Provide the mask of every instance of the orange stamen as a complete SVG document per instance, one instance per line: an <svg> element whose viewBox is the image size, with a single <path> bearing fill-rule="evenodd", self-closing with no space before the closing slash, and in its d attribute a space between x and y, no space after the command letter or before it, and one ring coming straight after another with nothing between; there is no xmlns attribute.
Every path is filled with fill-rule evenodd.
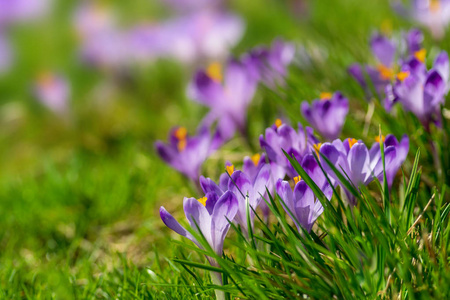
<svg viewBox="0 0 450 300"><path fill-rule="evenodd" d="M203 197L198 199L197 200L204 206L206 206L207 197Z"/></svg>
<svg viewBox="0 0 450 300"><path fill-rule="evenodd" d="M226 166L226 172L231 176L234 172L235 170L234 165L228 165L230 166Z"/></svg>
<svg viewBox="0 0 450 300"><path fill-rule="evenodd" d="M255 166L257 166L260 160L261 156L258 152L257 154L254 154L251 158L251 159L253 162Z"/></svg>
<svg viewBox="0 0 450 300"><path fill-rule="evenodd" d="M440 4L439 0L431 0L429 4L429 8L431 12L438 12L440 9Z"/></svg>
<svg viewBox="0 0 450 300"><path fill-rule="evenodd" d="M319 157L319 153L322 143L317 143L319 144L314 144L313 147L318 157Z"/></svg>
<svg viewBox="0 0 450 300"><path fill-rule="evenodd" d="M181 139L183 140L179 140L177 144L177 147L180 152L184 150L185 149L187 145L187 140L185 139Z"/></svg>
<svg viewBox="0 0 450 300"><path fill-rule="evenodd" d="M276 119L275 122L275 126L278 128L283 124L281 119Z"/></svg>
<svg viewBox="0 0 450 300"><path fill-rule="evenodd" d="M174 135L178 140L182 140L186 139L187 133L187 129L184 127L180 127L175 130Z"/></svg>
<svg viewBox="0 0 450 300"><path fill-rule="evenodd" d="M222 66L221 64L217 62L214 62L210 64L206 70L207 75L215 81L217 82L221 82L223 79L222 70Z"/></svg>
<svg viewBox="0 0 450 300"><path fill-rule="evenodd" d="M375 139L376 142L379 143L380 143L380 137L378 136L376 136ZM381 139L381 141L384 142L385 140L385 136L383 135L382 134Z"/></svg>
<svg viewBox="0 0 450 300"><path fill-rule="evenodd" d="M394 74L393 70L390 68L382 64L380 64L377 66L377 70L379 73L380 77L384 80L389 80L393 78Z"/></svg>
<svg viewBox="0 0 450 300"><path fill-rule="evenodd" d="M401 71L403 72L399 72L397 75L397 79L402 82L410 75L410 72L408 71Z"/></svg>
<svg viewBox="0 0 450 300"><path fill-rule="evenodd" d="M426 55L426 49L421 49L419 50L414 53L414 57L418 60L423 63L425 61Z"/></svg>
<svg viewBox="0 0 450 300"><path fill-rule="evenodd" d="M348 141L349 145L349 148L352 148L354 144L355 145L358 141L356 139L352 138L350 139L349 137Z"/></svg>
<svg viewBox="0 0 450 300"><path fill-rule="evenodd" d="M320 99L323 100L330 100L332 97L332 93L326 92L322 92L320 95Z"/></svg>
<svg viewBox="0 0 450 300"><path fill-rule="evenodd" d="M301 176L297 176L293 178L296 185L301 179Z"/></svg>

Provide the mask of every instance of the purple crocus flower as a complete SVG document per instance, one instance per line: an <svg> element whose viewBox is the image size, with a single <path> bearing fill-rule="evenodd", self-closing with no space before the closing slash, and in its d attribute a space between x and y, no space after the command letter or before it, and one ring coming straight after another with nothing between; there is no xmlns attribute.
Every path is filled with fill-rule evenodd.
<svg viewBox="0 0 450 300"><path fill-rule="evenodd" d="M393 147L396 149L396 153L395 157L391 162L389 166L386 163L386 176L389 188L392 186L395 176L406 158L409 150L409 139L407 135L403 136L400 143L395 136L390 134L385 137L381 137L384 143L385 150L388 147ZM381 154L379 142L379 137L377 137L377 142L373 144L369 152L371 162L372 161L379 161L381 158ZM383 176L381 173L379 178L382 183L383 180Z"/></svg>
<svg viewBox="0 0 450 300"><path fill-rule="evenodd" d="M282 84L284 82L284 78L287 74L287 68L292 61L296 50L294 45L278 39L272 43L271 48L262 47L258 47L252 50L242 58L243 62L247 64L252 74L256 80L260 80L269 87L274 87L278 84Z"/></svg>
<svg viewBox="0 0 450 300"><path fill-rule="evenodd" d="M419 30L413 29L406 34L402 39L396 40L390 39L383 35L378 33L373 36L370 41L370 45L373 55L377 62L376 66L369 65L361 66L358 64L354 64L349 67L348 71L355 79L366 91L367 94L370 95L370 85L366 80L364 73L366 73L377 94L382 98L384 94L386 86L394 79L397 66L402 63L402 59L411 56L415 56L423 60L426 53L421 47L423 36ZM406 49L402 49L402 44L406 44ZM396 61L396 56L399 60Z"/></svg>
<svg viewBox="0 0 450 300"><path fill-rule="evenodd" d="M443 38L446 28L450 22L450 0L412 0L411 7L405 7L401 2L397 2L394 7L400 15L406 15L420 23L428 28L431 32L434 38L439 39Z"/></svg>
<svg viewBox="0 0 450 300"><path fill-rule="evenodd" d="M297 176L297 174L282 150L295 157L299 162L302 161L304 155L308 154L314 149L314 145L318 143L317 139L313 134L312 128L306 127L305 131L300 123L298 125L298 131L296 131L287 124L283 124L281 120L277 119L274 126L270 127L265 130L265 135L260 135L260 144L267 154L270 163L276 164L278 167L274 166L273 171L276 174L273 174L274 178L283 178L287 175L291 178Z"/></svg>
<svg viewBox="0 0 450 300"><path fill-rule="evenodd" d="M403 105L404 109L415 114L422 123L426 126L432 121L438 122L440 105L445 103L445 96L448 92L449 86L449 62L447 53L443 50L437 57L431 70L427 71L426 66L424 62L414 57L402 65L402 71L398 74L395 82L387 87L386 92L387 96L385 102L385 107L389 110L395 102L399 102Z"/></svg>
<svg viewBox="0 0 450 300"><path fill-rule="evenodd" d="M305 118L322 136L328 140L334 140L340 135L342 127L344 124L347 113L349 108L348 99L343 96L339 91L333 94L327 93L322 93L320 99L321 100L314 100L310 106L306 101L302 103L301 108L302 113Z"/></svg>
<svg viewBox="0 0 450 300"><path fill-rule="evenodd" d="M245 134L247 113L247 109L254 95L256 87L256 82L251 78L245 65L235 60L228 61L224 75L222 75L221 65L217 63L211 64L207 70L201 70L196 73L188 89L188 93L191 98L210 108L210 111L201 124L205 126L210 126L217 120L217 128L224 140L230 139L238 129Z"/></svg>
<svg viewBox="0 0 450 300"><path fill-rule="evenodd" d="M248 232L247 215L247 201L249 208L249 213L251 222L251 226L253 226L254 213L253 210L256 210L266 192L266 187L270 177L270 165L264 165L257 174L255 178L251 178L246 174L241 171L236 171L232 173L231 178L228 184L228 190L232 191L236 196L238 200L238 211L234 220L242 227L244 233Z"/></svg>
<svg viewBox="0 0 450 300"><path fill-rule="evenodd" d="M230 227L229 221L233 220L238 210L238 201L232 192L228 191L218 198L214 193L209 193L204 197L199 199L191 198L184 198L183 205L185 214L188 221L193 230L198 232L200 230L205 239L218 256L222 256L224 240ZM189 232L162 206L160 209L160 216L165 225L180 235L187 238L196 244L199 248L203 249L201 243ZM216 284L222 285L221 273L211 272L212 281ZM217 262L212 258L207 256L209 263L213 266L218 266ZM220 291L216 291L216 295L221 293Z"/></svg>
<svg viewBox="0 0 450 300"><path fill-rule="evenodd" d="M67 109L68 102L70 95L70 88L69 84L66 79L62 76L55 73L46 72L41 74L36 81L34 87L34 93L38 100L43 104L50 109L55 112L61 113Z"/></svg>
<svg viewBox="0 0 450 300"><path fill-rule="evenodd" d="M194 11L212 9L220 8L220 6L226 1L222 0L162 0L165 2L170 5L173 9L177 10L181 13L185 13L187 11L192 12L190 11Z"/></svg>
<svg viewBox="0 0 450 300"><path fill-rule="evenodd" d="M367 185L375 178L381 179L383 175L383 164L381 159L381 155L370 154L365 144L354 139L347 139L343 142L338 139L330 143L324 143L320 148L320 153L326 157L330 162L334 166L356 187L360 185ZM389 146L384 149L385 155L385 164L386 168L392 168L396 155L396 148L393 146ZM339 183L341 183L337 176L326 162L322 164L326 172ZM350 204L354 206L356 203L356 199L349 191L345 190Z"/></svg>
<svg viewBox="0 0 450 300"><path fill-rule="evenodd" d="M17 22L22 22L32 20L42 16L48 11L51 1L47 0L0 0L0 26L1 26Z"/></svg>
<svg viewBox="0 0 450 300"><path fill-rule="evenodd" d="M297 178L293 192L290 183L281 179L278 180L276 186L276 190L282 201L283 207L292 219L300 232L300 226L304 228L306 231L310 232L314 223L323 211L323 207L320 201L315 196L311 189L304 180ZM332 198L333 191L324 174L313 155L309 154L304 157L304 158L301 164L305 171L323 192L328 200Z"/></svg>
<svg viewBox="0 0 450 300"><path fill-rule="evenodd" d="M169 135L169 143L165 144L158 140L155 144L156 149L160 157L167 163L193 181L198 181L201 166L211 153L219 147L221 143L221 137L217 134L211 136L209 129L205 127L200 128L196 136L188 136L186 128L182 127L172 129Z"/></svg>

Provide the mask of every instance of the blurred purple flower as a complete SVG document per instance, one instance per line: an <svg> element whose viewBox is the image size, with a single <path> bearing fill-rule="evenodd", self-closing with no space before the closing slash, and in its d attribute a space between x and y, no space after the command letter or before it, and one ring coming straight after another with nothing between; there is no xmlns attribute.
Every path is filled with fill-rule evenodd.
<svg viewBox="0 0 450 300"><path fill-rule="evenodd" d="M220 8L220 6L226 1L222 0L163 0L163 2L165 2L170 5L173 9L178 11L181 13L191 12L193 11L213 9Z"/></svg>
<svg viewBox="0 0 450 300"><path fill-rule="evenodd" d="M419 30L413 29L407 33L403 38L398 40L390 39L383 35L378 33L371 38L370 44L373 55L377 62L376 66L367 65L361 66L358 64L354 64L349 67L348 71L365 90L368 95L371 95L370 85L366 80L366 74L379 97L383 99L386 86L395 78L395 71L399 64L401 64L404 59L412 55L424 59L426 52L420 47L423 40L423 35ZM406 49L402 49L402 43L406 44Z"/></svg>
<svg viewBox="0 0 450 300"><path fill-rule="evenodd" d="M223 244L227 233L230 227L229 221L232 221L238 211L238 200L232 192L228 191L219 197L213 193L209 193L204 197L199 199L191 198L184 198L183 206L186 217L192 229L197 232L200 231L208 243L217 255L221 256L223 251ZM201 243L190 233L162 206L160 209L160 216L165 225L180 235L189 239L196 244L199 248L203 249ZM211 265L217 266L215 260L210 257L207 257Z"/></svg>
<svg viewBox="0 0 450 300"><path fill-rule="evenodd" d="M389 188L392 186L395 176L406 158L409 150L409 139L407 135L403 136L399 143L395 136L390 134L382 138L385 148L393 146L396 149L395 154L396 152L395 158L391 162L389 166L386 165L386 176ZM381 153L380 148L379 141L375 142L369 151L370 161L377 161L381 160ZM383 182L383 174L381 173L379 177L379 181ZM376 138L379 140L379 137Z"/></svg>
<svg viewBox="0 0 450 300"><path fill-rule="evenodd" d="M68 82L63 76L53 73L46 72L41 74L37 79L34 85L34 94L40 102L53 111L60 113L66 110L67 108L70 95L70 87Z"/></svg>
<svg viewBox="0 0 450 300"><path fill-rule="evenodd" d="M187 131L183 126L172 129L169 135L169 141L167 145L158 140L155 144L156 149L160 157L167 163L193 181L197 181L200 175L200 169L203 163L209 156L215 150L221 145L222 141L219 135L215 134L212 137L208 128L204 127L200 128L196 136L188 136Z"/></svg>
<svg viewBox="0 0 450 300"><path fill-rule="evenodd" d="M217 127L223 139L227 140L232 137L237 129L245 134L246 128L247 109L254 95L256 88L256 83L249 75L247 68L242 63L232 60L228 62L224 75L222 75L221 65L217 63L211 64L207 70L201 70L196 73L188 89L188 94L190 98L210 108L210 111L201 123L205 126L210 126L216 121L218 122Z"/></svg>
<svg viewBox="0 0 450 300"><path fill-rule="evenodd" d="M440 105L445 103L445 96L448 92L449 88L449 62L447 53L443 50L437 57L433 65L433 69L427 71L426 66L424 62L414 57L402 65L402 71L398 73L395 82L386 88L386 95L385 106L388 111L396 102L400 102L403 106L405 110L410 111L415 114L422 123L427 126L432 120L438 123Z"/></svg>
<svg viewBox="0 0 450 300"><path fill-rule="evenodd" d="M293 128L286 124L282 124L281 120L277 119L274 126L270 127L265 130L265 135L260 135L260 144L267 154L270 163L274 163L278 166L272 168L274 178L283 178L287 175L291 178L297 176L297 174L282 150L293 156L300 162L302 161L304 155L311 153L314 148L314 145L318 143L318 139L313 134L312 128L306 127L305 131L299 122L298 127L298 133Z"/></svg>
<svg viewBox="0 0 450 300"><path fill-rule="evenodd" d="M252 75L256 80L260 80L269 87L274 87L278 84L283 84L284 78L287 74L287 68L292 61L296 50L294 45L289 43L283 42L282 40L276 39L270 48L262 47L254 48L241 59L248 67Z"/></svg>
<svg viewBox="0 0 450 300"><path fill-rule="evenodd" d="M415 20L428 28L431 32L434 38L439 39L443 38L445 33L446 28L450 22L450 0L412 0L411 6L406 7L400 2L395 2L394 8L399 14L407 16Z"/></svg>
<svg viewBox="0 0 450 300"><path fill-rule="evenodd" d="M42 16L48 11L50 7L51 1L47 0L0 0L0 26L8 25L12 23L21 22L32 20Z"/></svg>
<svg viewBox="0 0 450 300"><path fill-rule="evenodd" d="M330 162L334 166L342 173L342 175L356 187L360 185L368 185L375 177L379 179L383 176L383 164L381 159L381 155L370 154L365 144L354 139L347 139L343 142L338 139L330 143L324 143L320 148L320 153L326 157ZM396 156L396 147L392 146L389 146L384 149L385 155L385 163L386 169L395 167L394 161ZM342 184L336 175L325 161L324 161L323 166L328 175L338 182ZM350 204L354 206L356 203L356 199L349 191L345 190Z"/></svg>
<svg viewBox="0 0 450 300"><path fill-rule="evenodd" d="M320 99L321 100L314 100L309 106L308 102L304 101L301 106L301 110L304 117L311 125L315 129L327 140L335 140L340 134L349 108L348 99L343 96L339 91L333 94L327 93L322 93Z"/></svg>

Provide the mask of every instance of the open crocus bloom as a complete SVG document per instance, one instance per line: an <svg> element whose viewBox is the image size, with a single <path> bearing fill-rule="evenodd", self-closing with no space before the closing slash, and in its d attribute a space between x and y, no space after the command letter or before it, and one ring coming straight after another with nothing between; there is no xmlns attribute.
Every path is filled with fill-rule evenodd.
<svg viewBox="0 0 450 300"><path fill-rule="evenodd" d="M233 220L238 210L238 202L235 195L231 192L227 191L220 197L213 193L209 193L204 197L199 199L191 198L184 198L183 205L186 217L191 227L196 231L200 230L208 243L217 255L221 256L223 251L223 244L230 225L229 221ZM160 207L160 216L165 225L177 233L189 239L196 244L199 248L203 249L200 242L180 224L176 220L164 207ZM208 257L210 263L217 266L217 264L212 258Z"/></svg>
<svg viewBox="0 0 450 300"><path fill-rule="evenodd" d="M70 92L70 88L68 83L65 78L60 75L53 73L45 72L40 75L37 79L35 83L34 89L34 93L38 100L47 107L52 110L56 112L63 112L67 108Z"/></svg>
<svg viewBox="0 0 450 300"><path fill-rule="evenodd" d="M328 93L321 93L321 100L314 100L309 106L308 102L304 101L301 106L301 110L303 115L313 128L317 130L322 136L328 140L333 140L338 137L342 129L349 108L348 103L348 99L344 97L341 93L337 92L332 95Z"/></svg>
<svg viewBox="0 0 450 300"><path fill-rule="evenodd" d="M220 137L216 134L212 137L208 128L204 127L200 128L196 136L188 136L187 131L184 127L179 127L172 130L169 135L169 140L168 144L165 144L160 141L155 142L156 150L161 158L175 169L194 181L198 180L200 173L200 167L210 154L220 146L221 142Z"/></svg>
<svg viewBox="0 0 450 300"><path fill-rule="evenodd" d="M446 28L450 22L450 0L411 0L412 3L410 7L405 7L401 2L397 2L394 8L401 14L408 16L413 19L425 26L430 30L434 38L439 39L443 37L445 33Z"/></svg>
<svg viewBox="0 0 450 300"><path fill-rule="evenodd" d="M374 66L369 65L361 66L358 64L354 64L349 67L348 71L365 90L368 95L371 95L370 89L370 85L366 80L365 72L366 73L377 94L382 98L384 97L385 87L394 79L397 66L402 63L402 58L406 58L410 55L420 57L424 56L426 52L420 48L423 40L423 35L419 30L414 29L409 31L403 39L398 41L392 40L381 34L377 34L372 37L370 41L370 45L373 55L378 63ZM400 45L402 42L406 43L405 53L401 53L400 49L401 49ZM400 59L396 61L396 57Z"/></svg>
<svg viewBox="0 0 450 300"><path fill-rule="evenodd" d="M326 157L334 167L335 166L340 173L357 188L360 185L367 185L375 178L381 178L383 171L383 165L381 155L370 154L365 144L354 139L347 139L343 142L339 139L329 143L324 143L320 148L320 153ZM393 146L389 146L384 149L386 169L393 168L394 166L393 162L396 156L396 148ZM323 165L325 171L340 184L339 179L326 161L321 165ZM352 205L356 205L356 198L346 190L349 202Z"/></svg>
<svg viewBox="0 0 450 300"><path fill-rule="evenodd" d="M203 126L209 126L217 120L217 128L225 141L234 136L236 129L245 132L247 113L247 109L254 95L256 87L256 81L251 78L245 65L235 60L230 60L226 66L224 74L222 74L222 69L220 64L216 63L210 65L207 70L201 70L197 72L188 89L188 93L191 98L210 108L210 111L203 121Z"/></svg>
<svg viewBox="0 0 450 300"><path fill-rule="evenodd" d="M438 121L440 105L444 103L446 94L448 93L449 85L449 62L447 53L443 50L437 57L431 70L427 71L426 66L424 62L414 57L402 65L402 71L397 74L396 82L386 88L387 94L385 106L389 110L395 102L400 102L406 111L410 111L416 115L420 121L426 125L433 121Z"/></svg>
<svg viewBox="0 0 450 300"><path fill-rule="evenodd" d="M385 148L389 147L393 147L396 149L396 153L395 157L391 162L389 166L386 165L386 176L389 188L392 186L395 176L406 158L409 150L409 139L407 135L403 136L400 143L395 136L390 134L382 138ZM369 151L371 161L381 160L381 153L380 148L379 141L375 142ZM383 179L383 174L381 173L378 178L382 183ZM377 141L379 138L377 136Z"/></svg>
<svg viewBox="0 0 450 300"><path fill-rule="evenodd" d="M287 73L287 68L294 58L295 52L296 50L294 45L277 39L272 44L271 48L259 47L252 50L242 58L243 62L247 64L252 74L256 80L260 80L269 87L273 87L278 84L282 84Z"/></svg>
<svg viewBox="0 0 450 300"><path fill-rule="evenodd" d="M238 200L238 211L235 218L236 222L241 225L244 233L248 232L247 215L247 202L248 202L251 225L253 226L254 213L253 210L256 210L260 203L264 194L266 193L266 185L270 178L270 166L268 165L263 166L254 179L251 178L246 174L240 171L234 171L229 182L228 189L234 193Z"/></svg>
<svg viewBox="0 0 450 300"><path fill-rule="evenodd" d="M318 143L317 139L313 134L312 128L306 127L305 131L301 125L302 124L298 124L298 132L288 125L282 123L282 121L278 119L274 126L270 127L265 130L265 135L260 135L260 146L266 151L269 162L278 165L272 169L278 174L272 175L276 178L284 178L285 174L292 178L298 175L283 152L283 150L292 156L294 156L299 162L302 161L304 155L310 153L313 149L314 145Z"/></svg>
<svg viewBox="0 0 450 300"><path fill-rule="evenodd" d="M305 181L297 177L295 186L293 192L289 183L289 182L279 179L276 184L276 190L282 201L283 207L293 220L300 232L300 225L309 232L310 232L314 223L323 211L323 207L320 201L315 196L311 188L307 185ZM330 201L333 191L322 170L313 155L307 154L301 163L302 167L315 183L323 192L326 198Z"/></svg>

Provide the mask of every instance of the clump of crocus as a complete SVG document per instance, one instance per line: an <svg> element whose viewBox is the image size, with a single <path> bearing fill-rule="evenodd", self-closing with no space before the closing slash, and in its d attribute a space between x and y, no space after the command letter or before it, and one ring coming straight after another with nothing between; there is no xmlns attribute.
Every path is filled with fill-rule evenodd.
<svg viewBox="0 0 450 300"><path fill-rule="evenodd" d="M241 60L247 65L253 77L261 81L269 87L273 87L280 84L283 84L284 78L287 74L287 68L294 58L295 52L296 50L293 44L284 42L284 41L277 39L272 44L271 48L263 47L257 47L248 52Z"/></svg>
<svg viewBox="0 0 450 300"><path fill-rule="evenodd" d="M294 177L295 185L293 192L290 183L281 179L278 180L276 186L276 190L282 201L282 205L297 227L299 232L301 232L300 226L304 228L306 231L310 232L316 220L323 213L323 207L321 203L314 194L312 190L300 176ZM302 167L309 176L322 191L327 199L330 200L332 196L333 191L323 172L313 155L307 154L301 163Z"/></svg>
<svg viewBox="0 0 450 300"><path fill-rule="evenodd" d="M183 206L186 217L192 229L202 235L206 240L209 245L218 256L222 256L224 241L230 227L229 221L233 220L238 210L238 200L232 192L228 191L219 197L214 193L209 193L200 199L190 198L184 198ZM204 249L201 243L187 230L162 206L160 209L160 216L165 225L180 235L189 239L196 244L199 248ZM212 282L218 285L222 285L221 273L211 272ZM213 266L219 266L214 258L207 256L209 263ZM223 292L216 290L217 299L223 299Z"/></svg>
<svg viewBox="0 0 450 300"><path fill-rule="evenodd" d="M301 124L298 124L298 132L288 125L283 123L280 119L277 119L274 125L265 130L265 135L260 135L260 145L266 153L270 163L273 165L272 171L275 178L283 178L287 175L290 179L298 175L283 152L283 150L290 155L295 157L298 161L302 160L304 155L311 153L314 149L314 145L318 143L318 139L313 134L313 129L308 127L304 129Z"/></svg>
<svg viewBox="0 0 450 300"><path fill-rule="evenodd" d="M386 136L387 137L382 136L382 141L384 144L384 148L390 147L394 147L396 150L396 154L394 158L391 162L389 166L386 166L385 173L386 171L386 177L389 188L392 186L395 176L406 158L409 150L409 138L405 134L399 142L395 136L390 134ZM380 142L378 135L376 138L376 142L374 143L369 151L371 161L378 161L381 159ZM381 174L379 178L381 182L384 180L382 174Z"/></svg>
<svg viewBox="0 0 450 300"><path fill-rule="evenodd" d="M322 93L319 100L314 100L309 106L308 102L304 101L301 106L301 111L303 115L312 127L320 133L326 140L335 140L340 134L349 108L348 99L343 96L339 91L333 94L329 93Z"/></svg>
<svg viewBox="0 0 450 300"><path fill-rule="evenodd" d="M200 169L203 163L209 156L213 152L221 145L222 140L218 134L211 135L210 130L205 127L201 127L195 136L189 136L186 128L182 127L176 127L170 131L168 144L165 144L158 140L155 144L156 149L160 157L167 163L193 181L196 182L200 175Z"/></svg>
<svg viewBox="0 0 450 300"><path fill-rule="evenodd" d="M396 71L403 60L411 56L423 57L426 52L420 47L423 40L423 35L419 30L413 29L406 34L406 36L398 40L390 39L383 35L378 33L373 36L370 41L370 45L373 55L376 60L376 65L369 65L361 66L358 64L354 64L349 67L348 71L364 89L369 96L371 96L371 84L381 100L384 96L385 88L395 77Z"/></svg>
<svg viewBox="0 0 450 300"><path fill-rule="evenodd" d="M447 53L443 51L435 59L432 70L427 70L425 63L425 57L413 57L401 66L401 71L397 74L395 82L386 88L387 94L385 102L385 107L389 110L397 102L401 103L404 109L415 114L422 123L427 126L432 122L439 124L439 115L440 105L444 104L445 100L445 96L448 92L449 86L449 62Z"/></svg>
<svg viewBox="0 0 450 300"><path fill-rule="evenodd" d="M352 184L357 188L361 185L367 185L375 178L381 179L383 175L383 165L381 156L376 153L370 153L366 145L361 141L349 138L343 141L339 140L335 140L331 143L325 143L319 147L320 154L326 157L332 165L336 167L339 172ZM341 181L327 162L323 162L322 165L329 176L330 176L344 188L350 205L356 205L356 198L347 190L343 186ZM395 167L394 161L396 156L396 147L392 146L387 146L384 150L386 170Z"/></svg>
<svg viewBox="0 0 450 300"><path fill-rule="evenodd" d="M203 126L210 126L217 121L217 128L224 140L230 139L234 134L237 129L245 135L246 129L247 109L254 95L257 83L250 75L245 65L235 60L231 60L226 64L224 72L220 63L213 63L205 70L201 70L196 73L188 89L189 97L210 108L209 112L202 122Z"/></svg>
<svg viewBox="0 0 450 300"><path fill-rule="evenodd" d="M428 28L435 39L440 39L444 37L446 27L447 27L450 22L450 1L446 0L412 0L410 7L405 7L401 2L397 2L394 7L400 15L404 15L411 18L420 23Z"/></svg>
<svg viewBox="0 0 450 300"><path fill-rule="evenodd" d="M49 72L45 72L40 74L35 82L34 87L34 94L38 100L48 108L55 112L61 113L67 109L69 99L70 95L70 88L69 84L65 78L61 75L55 73Z"/></svg>

